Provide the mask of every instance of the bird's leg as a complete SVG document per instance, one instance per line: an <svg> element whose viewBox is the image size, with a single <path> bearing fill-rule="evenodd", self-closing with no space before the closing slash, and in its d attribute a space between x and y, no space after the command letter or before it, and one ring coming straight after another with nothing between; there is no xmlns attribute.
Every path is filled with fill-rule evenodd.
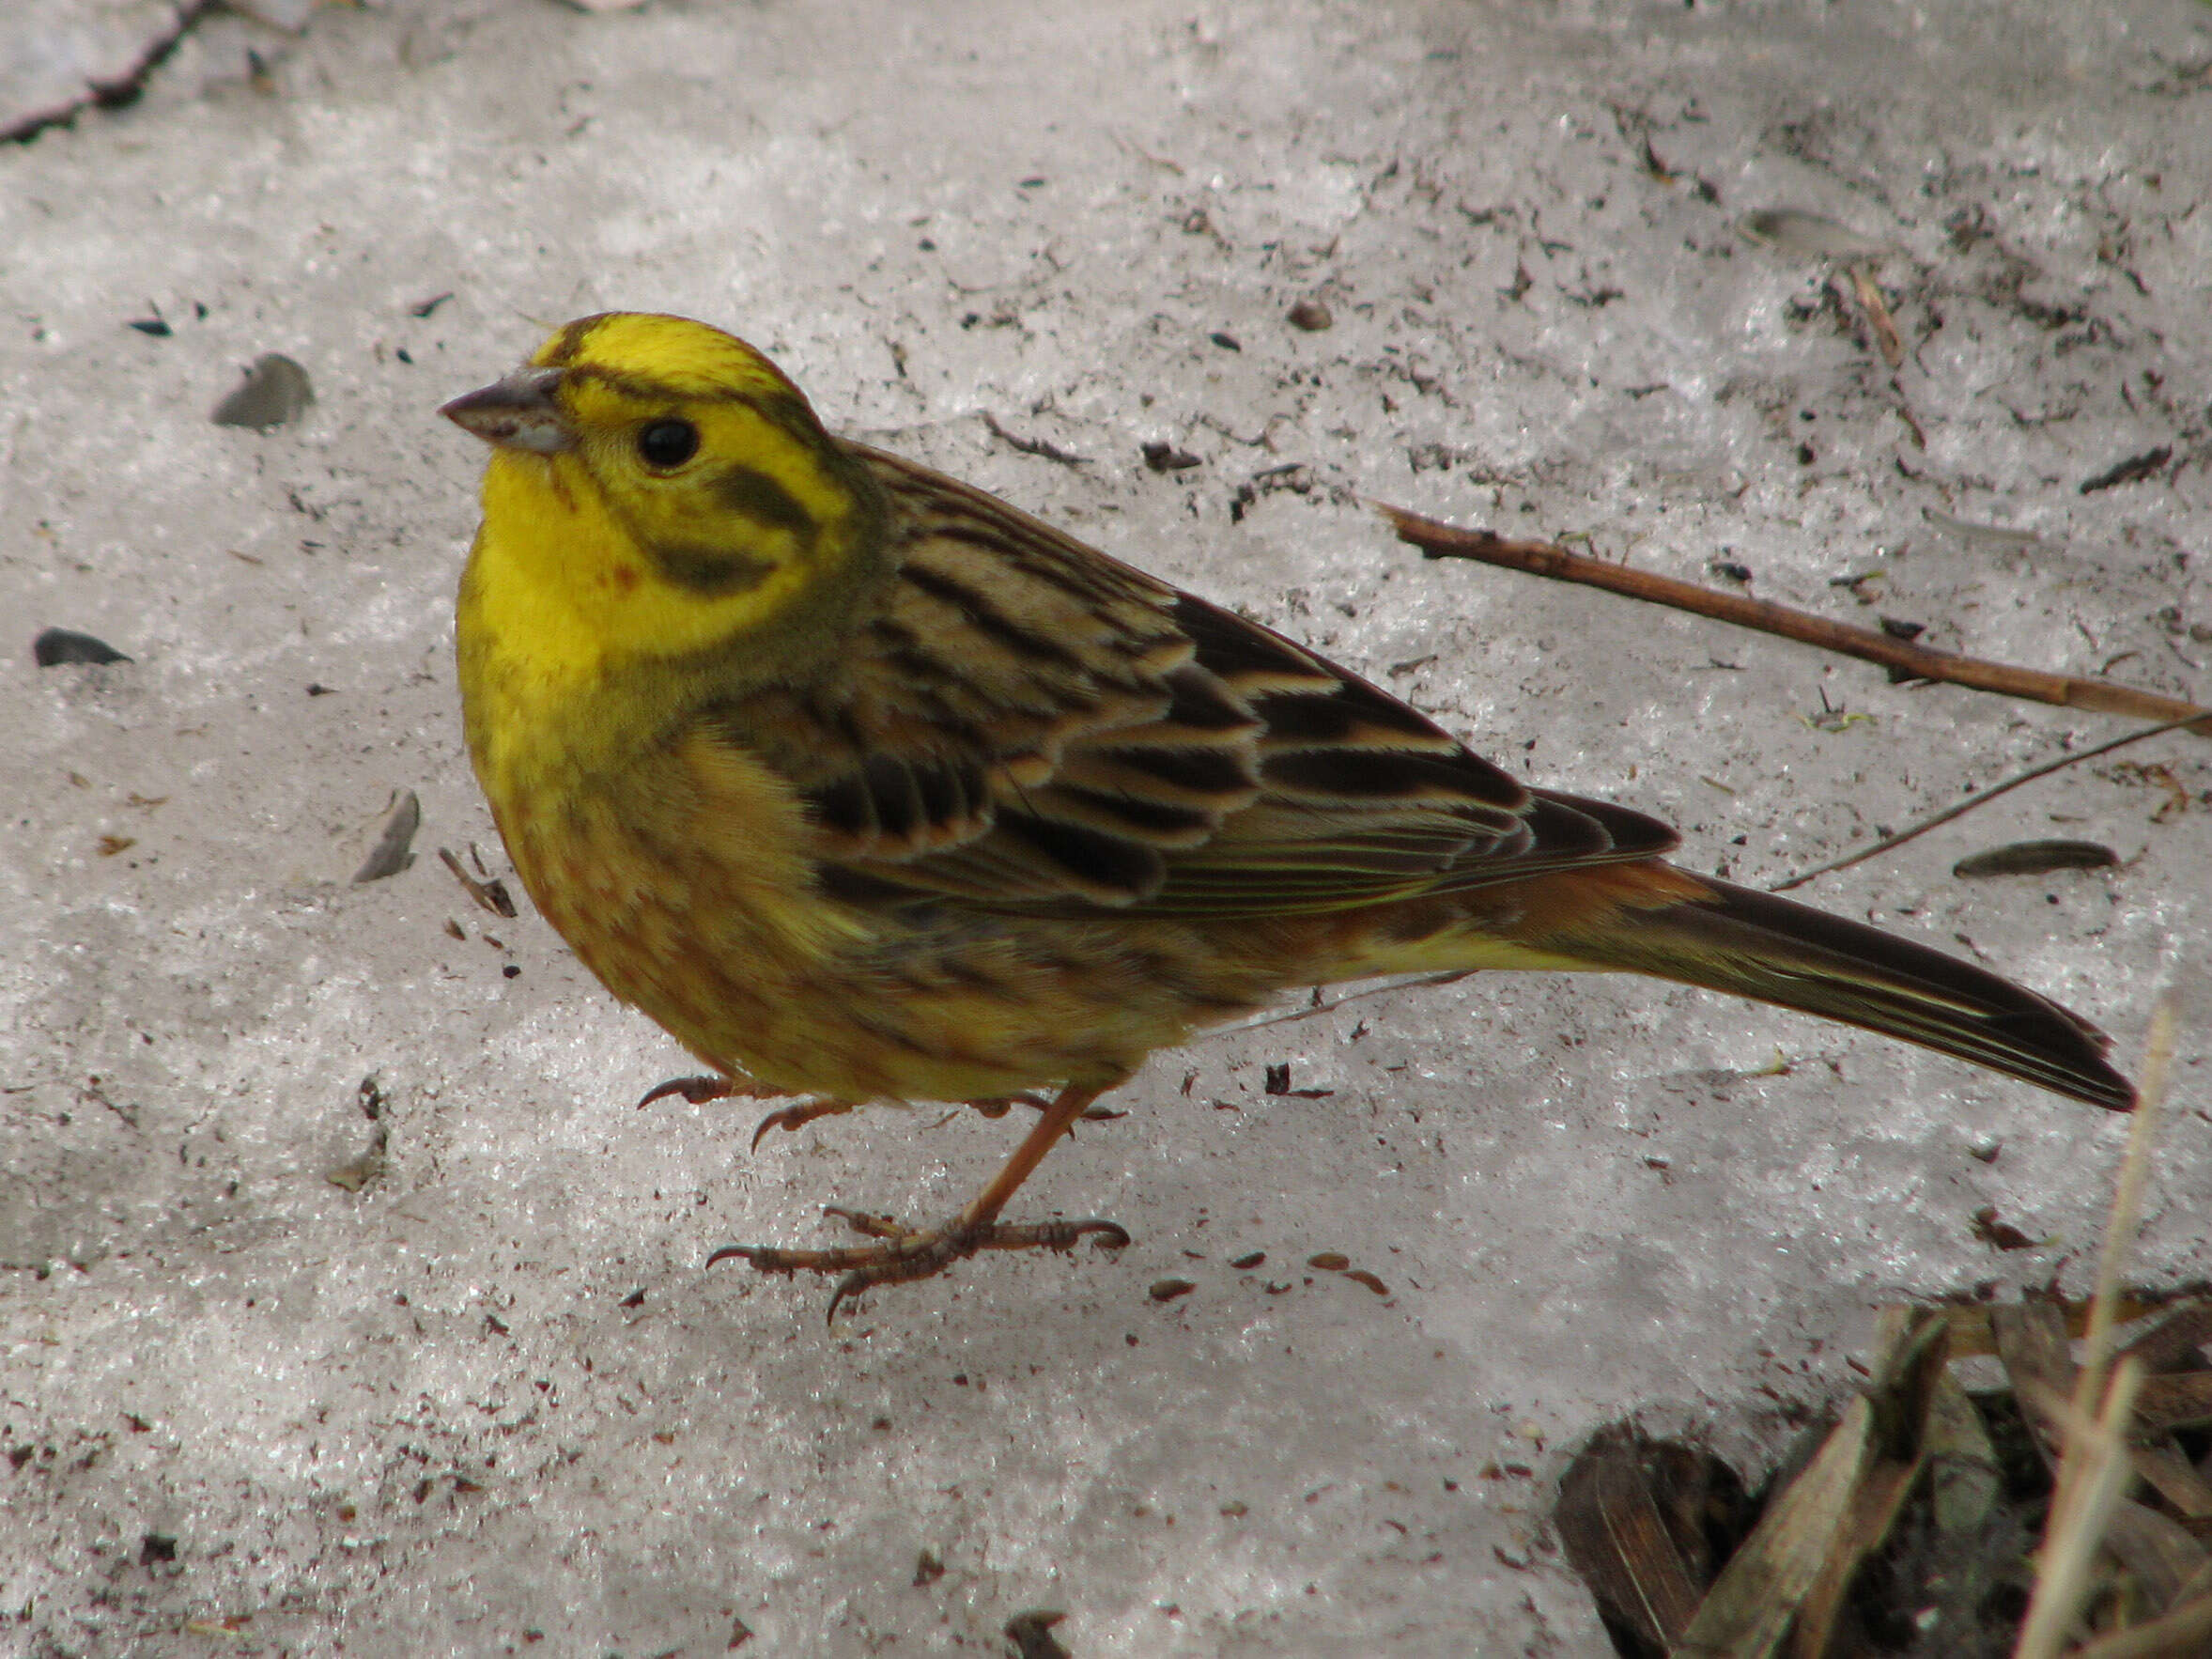
<svg viewBox="0 0 2212 1659"><path fill-rule="evenodd" d="M982 1249L1068 1248L1085 1234L1097 1233L1110 1248L1128 1244L1127 1233L1112 1221L1098 1219L1012 1225L998 1222L999 1213L1047 1154L1105 1091L1070 1085L1062 1089L993 1180L951 1221L931 1229L909 1229L891 1219L832 1207L829 1212L879 1243L815 1250L788 1250L768 1247L726 1247L711 1253L707 1264L733 1257L745 1259L761 1271L778 1273L803 1271L843 1274L829 1303L832 1319L840 1303L877 1285L931 1278L955 1261Z"/></svg>

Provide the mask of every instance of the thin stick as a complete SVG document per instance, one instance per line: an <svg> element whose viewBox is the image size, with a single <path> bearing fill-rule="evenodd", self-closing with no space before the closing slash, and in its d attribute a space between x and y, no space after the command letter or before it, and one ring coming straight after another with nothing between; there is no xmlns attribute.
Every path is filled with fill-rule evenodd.
<svg viewBox="0 0 2212 1659"><path fill-rule="evenodd" d="M2060 1413L2067 1427L2033 1598L2015 1651L2015 1659L2057 1659L2064 1634L2072 1626L2112 1511L2126 1490L2130 1468L2126 1439L2143 1372L2138 1359L2128 1356L2107 1378L2122 1262L2134 1243L2157 1117L2162 1103L2175 1041L2175 1017L2172 999L2162 997L2152 1009L2141 1093L2106 1230L2085 1336L2083 1359L2072 1400Z"/></svg>
<svg viewBox="0 0 2212 1659"><path fill-rule="evenodd" d="M2212 737L2212 708L2138 689L1932 650L1874 630L1833 621L1787 607L1714 590L1571 552L1555 543L1511 539L1486 530L1459 528L1386 504L1373 503L1400 536L1431 558L1467 558L1547 578L1586 584L1762 631L1883 665L1901 676L1935 680L2063 706L2190 723L2196 735Z"/></svg>
<svg viewBox="0 0 2212 1659"><path fill-rule="evenodd" d="M2066 1406L2065 1451L2059 1473L2035 1585L2013 1659L2058 1659L2064 1636L2075 1620L2109 1518L2125 1492L2131 1469L2125 1452L2125 1433L2142 1378L2142 1367L2132 1358L2122 1361L2104 1398L2102 1414L2093 1420Z"/></svg>
<svg viewBox="0 0 2212 1659"><path fill-rule="evenodd" d="M2076 1407L2086 1415L2103 1393L2106 1371L2111 1359L2122 1261L2134 1243L2150 1161L2150 1149L2175 1046L2175 1013L2171 996L2161 996L2153 1007L2146 1038L2142 1084L2100 1255L2099 1268L2084 1339L2084 1355L2075 1397Z"/></svg>
<svg viewBox="0 0 2212 1659"><path fill-rule="evenodd" d="M1844 857L1771 885L1768 891L1779 893L1801 886L1825 874L1835 872L1889 851L2016 788L2074 764L2095 758L2117 749L2193 724L2193 718L2184 717L2118 737L2086 750L2072 752L2032 768L2005 782L1980 792L1900 831Z"/></svg>

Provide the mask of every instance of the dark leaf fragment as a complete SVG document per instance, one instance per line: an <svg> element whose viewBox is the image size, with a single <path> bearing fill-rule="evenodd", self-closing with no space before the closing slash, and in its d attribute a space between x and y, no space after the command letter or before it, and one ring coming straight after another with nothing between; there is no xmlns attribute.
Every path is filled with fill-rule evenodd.
<svg viewBox="0 0 2212 1659"><path fill-rule="evenodd" d="M104 664L133 659L97 637L79 631L57 628L50 628L41 631L33 642L34 661L41 667L73 664Z"/></svg>
<svg viewBox="0 0 2212 1659"><path fill-rule="evenodd" d="M1073 1654L1051 1635L1051 1627L1067 1617L1063 1611L1039 1609L1022 1612L1005 1625L1004 1633L1017 1659L1073 1659Z"/></svg>
<svg viewBox="0 0 2212 1659"><path fill-rule="evenodd" d="M481 908L506 919L514 919L518 912L501 880L480 881L469 876L450 850L441 847L438 855L457 881Z"/></svg>
<svg viewBox="0 0 2212 1659"><path fill-rule="evenodd" d="M2008 844L1970 856L1956 862L1953 873L1956 877L1968 879L2012 875L2037 875L2063 869L2092 869L2114 867L2121 861L2116 852L2105 845L2081 840L2041 839Z"/></svg>
<svg viewBox="0 0 2212 1659"><path fill-rule="evenodd" d="M2085 495L2146 478L2156 473L2167 465L2173 455L2172 445L2160 445L2151 450L2125 459L2084 481L2078 488L2081 494Z"/></svg>
<svg viewBox="0 0 2212 1659"><path fill-rule="evenodd" d="M1999 1212L1994 1205L1985 1205L1975 1211L1972 1219L1972 1232L1977 1239L2001 1251L2008 1251L2039 1248L2043 1242L1999 1219Z"/></svg>
<svg viewBox="0 0 2212 1659"><path fill-rule="evenodd" d="M1588 1587L1621 1652L1663 1654L1687 1628L1707 1588L1749 1525L1748 1504L1740 1482L1728 1467L1711 1455L1670 1442L1647 1440L1631 1430L1602 1432L1577 1458L1564 1478L1553 1519L1568 1558Z"/></svg>

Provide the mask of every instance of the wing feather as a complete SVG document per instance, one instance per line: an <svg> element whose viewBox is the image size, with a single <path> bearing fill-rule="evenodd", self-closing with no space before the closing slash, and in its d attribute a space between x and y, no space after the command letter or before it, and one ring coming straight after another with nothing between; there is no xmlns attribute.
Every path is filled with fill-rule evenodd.
<svg viewBox="0 0 2212 1659"><path fill-rule="evenodd" d="M1253 917L1338 910L1514 880L1565 867L1651 857L1676 845L1672 830L1630 810L1528 789L1396 698L1270 630L1092 550L982 492L897 457L854 444L889 498L899 565L885 600L823 685L776 688L709 706L700 721L709 736L759 754L796 789L812 830L825 885L837 892L957 898L982 908Z"/></svg>

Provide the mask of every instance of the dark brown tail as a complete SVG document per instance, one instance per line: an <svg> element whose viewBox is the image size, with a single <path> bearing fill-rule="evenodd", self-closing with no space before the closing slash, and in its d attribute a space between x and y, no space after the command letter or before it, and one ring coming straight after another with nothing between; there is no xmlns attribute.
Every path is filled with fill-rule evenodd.
<svg viewBox="0 0 2212 1659"><path fill-rule="evenodd" d="M2105 1061L2111 1041L2095 1026L2053 1001L1971 964L1886 933L1782 899L1709 878L1693 877L1711 892L1709 902L1691 901L1639 914L1635 925L1571 938L1570 949L1581 959L1745 997L1860 1026L1928 1047L2109 1109L2130 1110L2137 1100L2133 1086Z"/></svg>

